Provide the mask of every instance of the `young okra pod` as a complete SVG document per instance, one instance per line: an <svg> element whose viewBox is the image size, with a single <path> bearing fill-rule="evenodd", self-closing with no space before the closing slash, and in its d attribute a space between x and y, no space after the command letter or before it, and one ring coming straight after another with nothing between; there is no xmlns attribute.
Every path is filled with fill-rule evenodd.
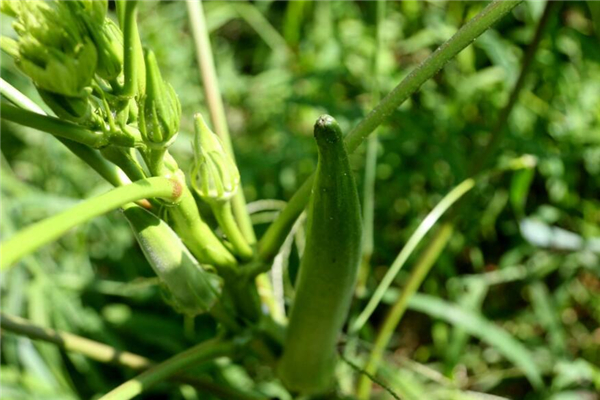
<svg viewBox="0 0 600 400"><path fill-rule="evenodd" d="M332 388L336 357L336 344L349 310L360 258L362 228L358 195L340 128L332 117L326 115L320 117L315 125L314 133L318 148L319 159L309 206L307 226L307 241L297 280L295 296L291 311L283 355L279 367L279 376L290 390L310 395L326 392Z"/></svg>
<svg viewBox="0 0 600 400"><path fill-rule="evenodd" d="M189 316L193 316L210 311L219 299L222 291L223 281L219 276L204 269L190 253L173 230L162 220L140 207L133 205L124 207L124 213L147 260L170 294L170 302L176 310Z"/></svg>

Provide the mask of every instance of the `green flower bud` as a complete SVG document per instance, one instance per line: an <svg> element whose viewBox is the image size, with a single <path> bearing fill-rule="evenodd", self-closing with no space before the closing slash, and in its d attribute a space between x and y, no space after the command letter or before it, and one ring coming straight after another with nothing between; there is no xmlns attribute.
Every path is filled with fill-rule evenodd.
<svg viewBox="0 0 600 400"><path fill-rule="evenodd" d="M110 19L106 19L101 28L92 32L92 36L95 43L98 55L98 63L96 73L101 77L109 81L118 77L122 70L123 66L123 36L121 31L117 25Z"/></svg>
<svg viewBox="0 0 600 400"><path fill-rule="evenodd" d="M192 185L200 197L207 202L226 202L234 195L238 188L240 181L240 177L238 169L234 161L225 150L223 145L218 136L211 131L200 114L195 114L195 123L194 152L195 158L191 175Z"/></svg>
<svg viewBox="0 0 600 400"><path fill-rule="evenodd" d="M163 80L154 54L149 50L146 54L146 94L140 99L139 106L138 122L139 128L145 143L151 148L160 149L168 147L175 139L179 128L181 113L181 106L178 98L172 86Z"/></svg>
<svg viewBox="0 0 600 400"><path fill-rule="evenodd" d="M85 96L83 89L89 86L95 72L97 60L97 55L95 47L83 23L72 11L69 2L53 1L37 1L32 0L21 2L18 17L14 24L15 31L19 34L18 49L19 54L15 61L18 67L33 80L36 86L44 90L66 96L75 97Z"/></svg>
<svg viewBox="0 0 600 400"><path fill-rule="evenodd" d="M68 1L68 4L75 13L77 15L85 19L85 21L90 27L101 26L105 20L108 9L108 0L79 0L77 1Z"/></svg>

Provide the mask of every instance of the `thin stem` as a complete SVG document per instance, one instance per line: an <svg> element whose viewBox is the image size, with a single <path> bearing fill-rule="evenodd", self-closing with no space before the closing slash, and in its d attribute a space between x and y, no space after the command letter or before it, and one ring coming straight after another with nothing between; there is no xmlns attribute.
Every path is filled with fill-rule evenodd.
<svg viewBox="0 0 600 400"><path fill-rule="evenodd" d="M127 351L122 351L108 345L76 335L51 329L36 325L25 319L0 313L0 326L2 330L25 336L35 340L39 340L55 344L66 351L78 353L96 361L123 366L136 370L142 370L150 368L157 363L147 358ZM191 377L186 375L178 374L172 378L178 382L187 383L224 399L243 400L253 400L262 398L254 395L242 393L232 388L222 386L202 377Z"/></svg>
<svg viewBox="0 0 600 400"><path fill-rule="evenodd" d="M367 305L352 325L350 331L352 333L358 332L365 324L379 304L384 294L391 285L397 274L422 240L429 231L447 210L466 193L474 187L475 183L473 179L469 178L457 186L446 195L433 209L420 224L411 236L390 267L369 301Z"/></svg>
<svg viewBox="0 0 600 400"><path fill-rule="evenodd" d="M145 80L145 66L143 58L143 54L136 19L138 2L133 0L120 0L118 10L119 17L123 24L124 54L124 85L121 91L123 96L132 97L136 95L141 95L139 80Z"/></svg>
<svg viewBox="0 0 600 400"><path fill-rule="evenodd" d="M288 56L291 52L285 40L281 35L257 8L252 3L245 1L247 2L232 2L231 4L237 12L241 18L245 20L256 32L272 50Z"/></svg>
<svg viewBox="0 0 600 400"><path fill-rule="evenodd" d="M523 0L495 0L477 15L469 21L451 38L440 47L417 67L360 122L346 137L346 143L349 153L353 152L368 136L377 127L395 110L414 93L419 89L421 85L436 74L446 63L520 3ZM264 260L271 260L277 253L278 249L295 221L307 204L311 190L313 176L310 176L293 196L278 218L268 229L259 242L259 257Z"/></svg>
<svg viewBox="0 0 600 400"><path fill-rule="evenodd" d="M158 383L162 382L183 369L189 367L221 357L233 354L236 348L234 344L228 342L224 342L220 339L211 339L174 356L163 362L151 368L134 378L125 382L102 397L100 400L127 400L141 394L145 391Z"/></svg>
<svg viewBox="0 0 600 400"><path fill-rule="evenodd" d="M153 363L149 359L126 351L121 351L111 346L69 333L56 331L52 329L39 326L33 324L27 320L18 317L0 313L0 325L3 330L9 331L26 336L32 339L46 341L57 345L67 351L77 352L97 361L125 366L134 369L142 369L147 368Z"/></svg>
<svg viewBox="0 0 600 400"><path fill-rule="evenodd" d="M360 293L364 292L370 268L370 260L373 253L374 245L374 215L375 193L376 169L377 165L378 137L376 131L367 138L367 145L365 157L365 164L362 208L363 212L363 232L362 255L362 261L357 284L357 292ZM375 107L380 100L380 86L379 77L381 61L381 56L383 44L383 22L385 15L385 0L377 0L376 5L377 16L376 23L376 45L373 57L373 76L372 101Z"/></svg>
<svg viewBox="0 0 600 400"><path fill-rule="evenodd" d="M95 148L99 148L108 145L108 136L103 133L98 133L88 130L77 125L54 117L46 116L30 111L21 109L5 103L0 104L0 112L2 119L16 123L20 125L46 132L58 137L66 139Z"/></svg>
<svg viewBox="0 0 600 400"><path fill-rule="evenodd" d="M64 138L58 137L56 138L79 158L86 163L101 176L114 186L119 186L130 182L123 174L121 170L108 162L95 150L88 147ZM33 101L0 77L0 93L15 105L23 109L42 115L47 114Z"/></svg>
<svg viewBox="0 0 600 400"><path fill-rule="evenodd" d="M221 228L227 237L228 240L232 245L235 252L242 260L247 261L253 258L253 251L246 241L239 228L233 216L231 209L231 203L228 201L223 203L217 202L211 204L215 216Z"/></svg>
<svg viewBox="0 0 600 400"><path fill-rule="evenodd" d="M202 2L197 0L187 0L187 4L191 28L196 46L196 50L198 62L208 107L213 125L217 134L221 138L226 150L235 161L235 157L229 132L222 98L218 84L218 80L209 37L203 10ZM253 245L256 241L254 230L247 210L243 190L239 189L232 200L233 211L242 233L249 244Z"/></svg>
<svg viewBox="0 0 600 400"><path fill-rule="evenodd" d="M129 203L148 198L164 198L175 201L181 194L181 185L178 181L160 177L156 177L139 181L113 189L106 193L84 201L68 210L27 227L0 244L0 249L2 256L0 263L0 270L4 270L11 266L22 257L34 251L40 247L56 239L72 228L91 219Z"/></svg>
<svg viewBox="0 0 600 400"><path fill-rule="evenodd" d="M389 313L380 329L369 357L365 370L369 375L375 375L384 352L394 332L407 308L408 302L412 296L418 289L431 268L435 263L450 239L454 228L452 223L445 223L436 234L417 262L401 294ZM357 389L358 399L369 399L371 386L370 380L365 376L361 376Z"/></svg>

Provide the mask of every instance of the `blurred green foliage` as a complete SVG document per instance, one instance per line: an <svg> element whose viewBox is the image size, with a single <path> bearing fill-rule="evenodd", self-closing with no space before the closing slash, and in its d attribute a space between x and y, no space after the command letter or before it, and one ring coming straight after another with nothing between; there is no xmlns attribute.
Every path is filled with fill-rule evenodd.
<svg viewBox="0 0 600 400"><path fill-rule="evenodd" d="M472 319L449 321L411 311L405 316L390 347L379 377L404 399L472 399L480 392L516 399L597 399L600 386L600 45L586 2L561 3L540 43L534 65L504 130L500 147L458 218L458 227L448 247L424 283L421 292L453 304L479 321L498 327L526 346L548 389L535 395L522 372L503 356L502 343L473 335ZM205 4L219 79L246 197L250 203L260 199L288 199L316 167L316 150L311 135L313 122L323 112L334 115L346 132L368 113L373 84L372 62L375 45L375 3L350 1L238 2L209 2ZM381 126L375 198L375 247L368 289L372 291L411 233L441 197L468 175L474 159L490 139L490 132L518 76L524 50L532 38L545 3L525 2L451 62ZM115 212L76 229L2 276L2 312L24 316L37 324L73 332L159 361L215 333L211 318L197 317L193 331L183 329L184 321L163 302L155 280L123 217ZM2 236L70 206L79 200L105 191L110 187L52 137L2 122ZM3 332L1 385L6 399L54 399L91 398L134 376L132 370L92 362L79 355ZM172 152L184 170L188 169L192 158L193 113L207 113L184 2L142 2L140 9L141 41L154 50L165 79L173 85L183 105L181 132ZM380 88L386 94L421 61L486 5L482 2L404 1L387 4ZM225 362L209 372L212 380L253 393L285 398L269 372L247 360L245 368ZM7 57L2 57L2 77L36 100L40 97ZM148 398L213 398L186 386L162 384ZM372 318L355 354L358 364L368 354L369 344L386 310L381 306ZM365 154L361 148L351 158L360 186ZM410 272L410 263L396 278L400 288ZM513 171L510 166L524 159L530 168ZM298 264L298 251L291 251L290 270ZM269 215L256 219L259 236ZM383 399L390 395L378 388L373 395ZM3 20L2 34L10 34L10 24ZM355 311L361 311L365 299L355 300ZM387 301L393 301L398 291L391 288ZM342 379L342 389L351 383Z"/></svg>

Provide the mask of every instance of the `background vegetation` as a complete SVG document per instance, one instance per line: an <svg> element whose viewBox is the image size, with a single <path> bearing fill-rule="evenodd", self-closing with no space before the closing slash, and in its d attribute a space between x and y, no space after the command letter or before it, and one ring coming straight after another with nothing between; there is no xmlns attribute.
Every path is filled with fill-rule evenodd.
<svg viewBox="0 0 600 400"><path fill-rule="evenodd" d="M545 7L542 1L527 1L461 53L378 129L373 246L370 276L358 290L350 320L356 317L410 235L443 196L475 171L478 184L454 211L455 229L449 243L420 288L386 350L377 378L402 399L440 398L479 398L475 391L515 399L598 399L600 374L600 36L586 2L563 2L555 5L517 102L502 128L497 151L484 157L484 165L474 165L490 138L520 74L525 49L532 40ZM377 75L372 71L376 47L375 2L209 2L205 5L221 88L246 195L259 236L276 211L314 170L317 158L311 128L320 113L332 114L347 132L372 108L374 95L385 94L462 25L485 6L485 2L404 1L387 3ZM192 328L164 302L152 273L120 212L115 212L76 229L2 276L2 312L25 317L40 325L75 333L160 361L214 334L215 326L210 317L199 317ZM73 205L79 200L107 191L110 187L52 137L2 121L2 236ZM90 398L111 389L136 373L126 368L94 362L78 354L2 332L2 395L7 399L55 399ZM171 150L184 171L191 161L192 114L207 113L184 2L143 2L140 7L140 28L143 42L155 50L164 78L175 87L183 107L182 133ZM223 361L206 373L212 380L260 397L287 398L268 370L248 358L242 366ZM340 349L354 364L364 365L380 324L408 278L418 256L411 257L350 350L342 339ZM184 385L162 383L147 398L211 398L212 394ZM17 71L9 57L2 57L2 77L31 97L39 98L30 83ZM303 241L300 233L289 249L289 261L284 261L284 286L293 282ZM546 388L534 393L523 369L514 365L515 352L528 359ZM351 155L359 187L363 187L365 147ZM358 376L346 364L340 371L343 392ZM375 384L372 398L391 398L391 393ZM490 327L499 327L508 335L496 337ZM10 34L10 24L3 20L2 34ZM432 239L428 235L416 253ZM511 338L524 346L513 348Z"/></svg>

